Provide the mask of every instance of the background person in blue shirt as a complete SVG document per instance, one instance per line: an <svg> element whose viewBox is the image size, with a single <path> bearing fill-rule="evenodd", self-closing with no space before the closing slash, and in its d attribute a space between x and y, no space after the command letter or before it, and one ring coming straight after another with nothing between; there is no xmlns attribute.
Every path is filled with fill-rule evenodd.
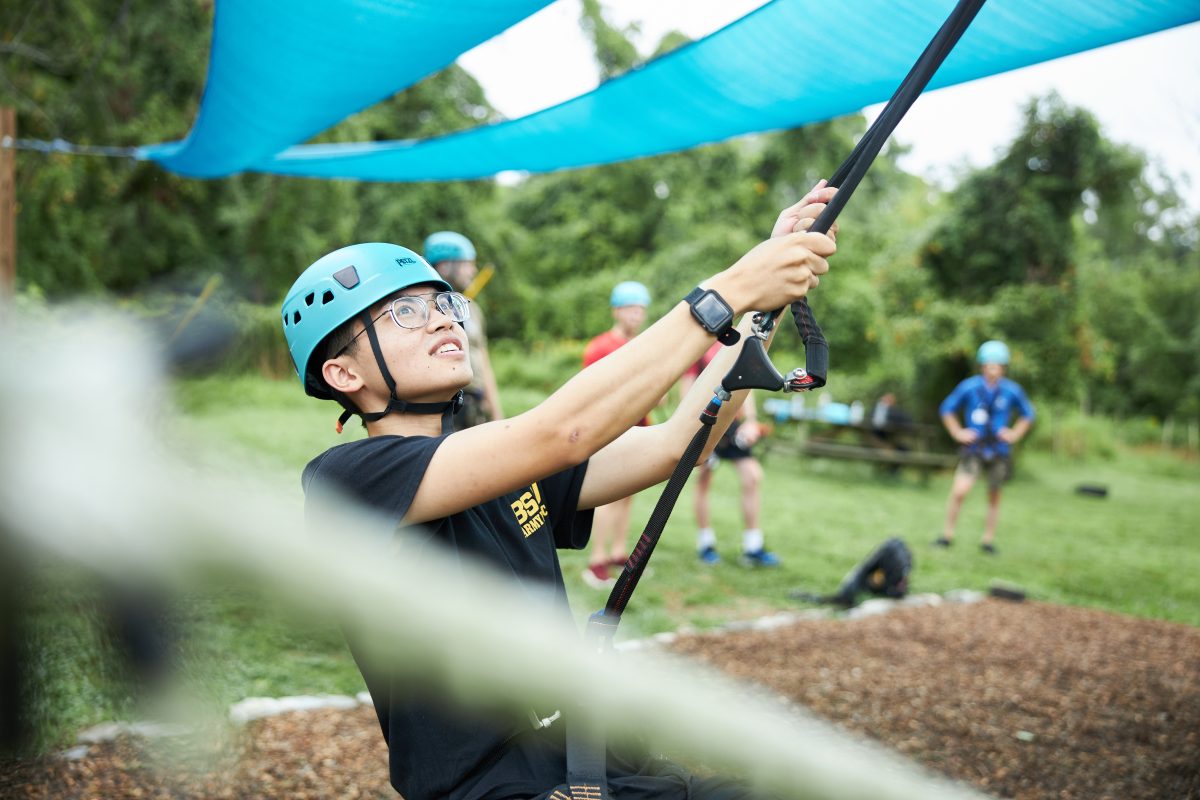
<svg viewBox="0 0 1200 800"><path fill-rule="evenodd" d="M1011 447L1027 433L1035 417L1034 409L1020 385L1004 376L1010 357L1009 349L1002 341L991 340L983 343L976 354L981 374L963 380L940 405L939 414L949 434L962 445L960 460L954 476L947 507L943 534L934 543L940 546L949 546L953 539L957 520L963 501L981 473L985 474L988 482L988 511L981 546L985 553L995 554L994 542L1002 486L1011 473ZM959 422L960 413L966 425ZM1013 414L1018 417L1013 425Z"/></svg>

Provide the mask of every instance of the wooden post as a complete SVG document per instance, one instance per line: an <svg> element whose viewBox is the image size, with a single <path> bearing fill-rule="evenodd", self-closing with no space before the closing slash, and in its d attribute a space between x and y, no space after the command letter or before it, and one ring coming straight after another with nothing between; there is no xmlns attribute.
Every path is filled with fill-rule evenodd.
<svg viewBox="0 0 1200 800"><path fill-rule="evenodd" d="M17 136L15 108L9 107L0 107L0 142L6 142L8 146L0 146L0 299L6 296L11 297L15 292L16 264L16 194L15 171L15 144Z"/></svg>

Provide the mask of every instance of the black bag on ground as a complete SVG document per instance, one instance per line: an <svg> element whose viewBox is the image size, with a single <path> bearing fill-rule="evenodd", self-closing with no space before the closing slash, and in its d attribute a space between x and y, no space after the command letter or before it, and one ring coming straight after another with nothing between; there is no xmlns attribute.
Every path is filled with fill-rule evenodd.
<svg viewBox="0 0 1200 800"><path fill-rule="evenodd" d="M817 595L797 590L790 595L797 599L838 604L847 607L857 605L859 594L866 592L878 596L898 599L905 596L908 590L908 577L913 565L912 552L901 539L893 537L882 543L845 577L835 593L825 596Z"/></svg>
<svg viewBox="0 0 1200 800"><path fill-rule="evenodd" d="M896 598L905 597L908 589L908 577L913 565L912 553L901 539L892 537L880 545L845 577L838 589L828 600L847 606L855 605L859 594L865 591L877 596Z"/></svg>

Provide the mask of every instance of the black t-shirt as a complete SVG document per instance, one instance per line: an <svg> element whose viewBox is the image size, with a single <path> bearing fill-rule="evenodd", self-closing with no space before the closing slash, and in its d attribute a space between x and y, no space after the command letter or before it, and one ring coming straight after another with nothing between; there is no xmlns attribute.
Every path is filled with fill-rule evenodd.
<svg viewBox="0 0 1200 800"><path fill-rule="evenodd" d="M585 463L538 481L529 486L445 518L414 527L405 535L442 543L452 551L485 561L543 597L547 595L569 616L566 593L555 547L582 548L590 538L591 512L576 510L586 468ZM394 686L390 677L368 668L352 632L346 635L369 688L388 748L391 783L408 800L431 798L475 798L489 793L472 791L483 773L492 773L513 749L505 746L514 735L531 730L528 720L488 723L415 698L411 687ZM399 522L408 510L433 455L446 436L427 437L378 436L347 443L328 450L307 465L302 480L306 494L336 489ZM549 770L561 774L561 754ZM405 546L404 553L419 552L419 548ZM526 758L514 752L512 758Z"/></svg>

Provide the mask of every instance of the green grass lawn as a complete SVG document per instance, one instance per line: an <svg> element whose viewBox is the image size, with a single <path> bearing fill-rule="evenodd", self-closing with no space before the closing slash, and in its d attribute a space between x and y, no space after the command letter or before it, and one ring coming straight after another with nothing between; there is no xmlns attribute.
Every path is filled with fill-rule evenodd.
<svg viewBox="0 0 1200 800"><path fill-rule="evenodd" d="M787 597L794 587L827 593L877 544L889 536L901 536L915 552L912 592L941 592L957 588L984 590L995 581L1019 585L1034 599L1200 625L1200 465L1170 454L1117 447L1114 458L1090 461L1059 460L1043 453L1023 452L1014 481L1006 489L995 557L982 554L976 545L983 524L984 498L980 488L966 502L955 546L947 551L930 545L940 529L950 474L939 474L924 483L914 475L885 476L866 465L797 458L780 450L767 453L762 516L768 545L784 559L781 569L753 572L735 564L741 529L736 476L730 466L719 467L714 480L713 513L724 563L710 569L695 560L691 488L686 489L623 622L622 637L636 637L688 625L705 627L803 606ZM359 691L361 680L332 620L299 618L274 603L263 589L229 581L170 601L180 627L185 675L213 705L225 705L247 696ZM304 397L296 384L251 378L207 379L179 382L174 399L180 413L164 434L203 463L248 468L293 488L296 503L302 502L298 476L307 459L340 440L333 430L336 407ZM96 606L96 587L63 568L48 569L36 600L35 661L42 683L39 715L44 723L43 746L63 744L84 725L136 712L125 683L111 663L112 644ZM606 595L585 586L579 576L587 554L567 551L562 557L573 608L580 619L602 606ZM635 498L633 540L660 493L655 488ZM1108 485L1108 498L1077 496L1073 487L1084 482ZM538 397L505 394L510 414L531 406ZM361 436L361 428L352 422L346 436Z"/></svg>

